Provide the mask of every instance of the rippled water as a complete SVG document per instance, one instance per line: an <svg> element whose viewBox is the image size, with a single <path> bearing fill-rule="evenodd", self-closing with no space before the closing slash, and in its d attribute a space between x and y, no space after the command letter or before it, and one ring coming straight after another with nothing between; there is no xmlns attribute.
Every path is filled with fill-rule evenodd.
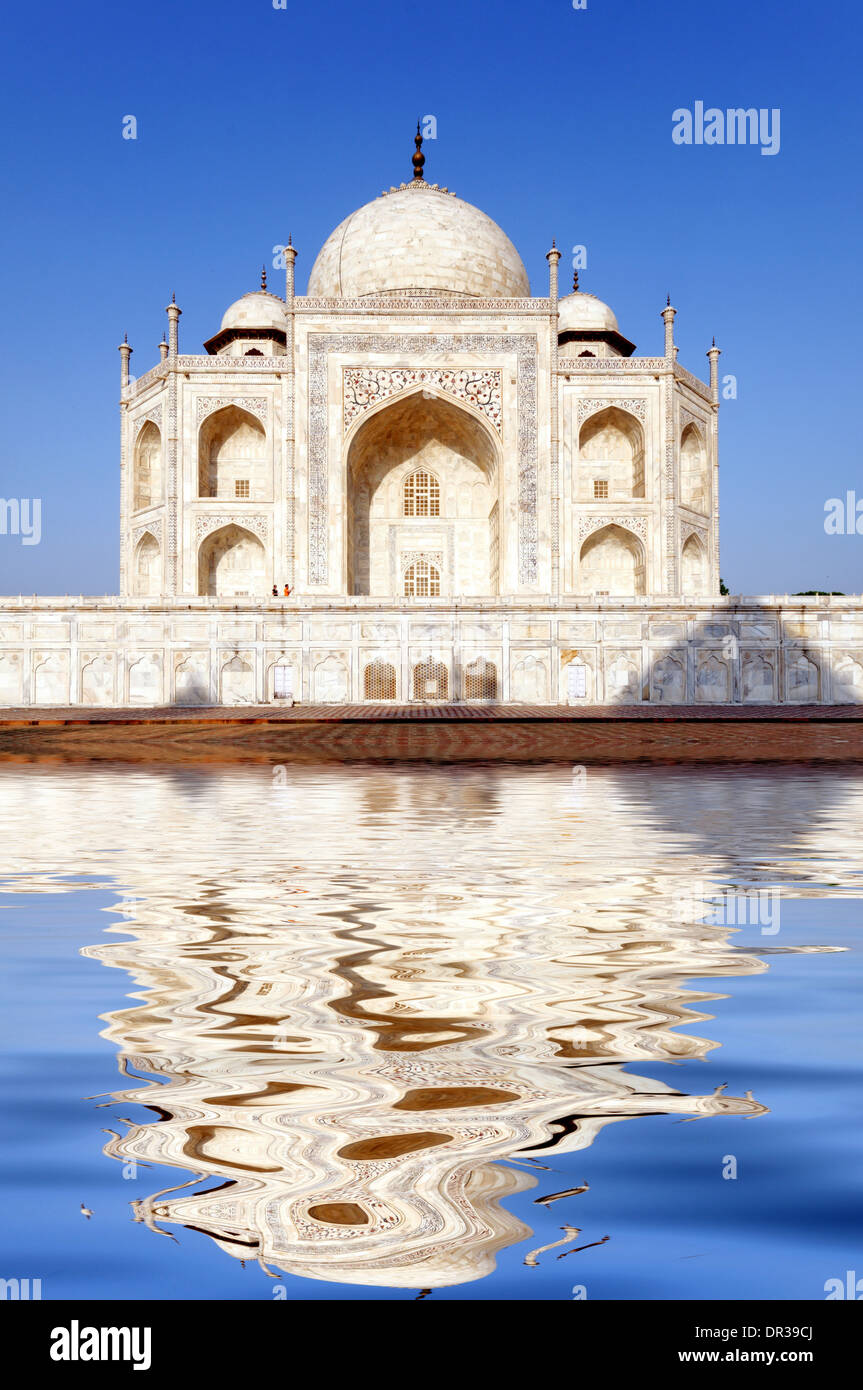
<svg viewBox="0 0 863 1390"><path fill-rule="evenodd" d="M43 1297L404 1298L823 1298L825 1281L862 1267L861 1222L860 830L863 825L863 774L811 769L336 768L195 770L41 767L0 769L5 1150L1 1276L42 1280Z"/></svg>

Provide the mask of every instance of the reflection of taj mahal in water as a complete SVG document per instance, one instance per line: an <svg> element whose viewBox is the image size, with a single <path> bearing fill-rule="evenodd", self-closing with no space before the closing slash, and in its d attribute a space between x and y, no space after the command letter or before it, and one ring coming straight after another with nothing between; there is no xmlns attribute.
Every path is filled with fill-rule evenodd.
<svg viewBox="0 0 863 1390"><path fill-rule="evenodd" d="M138 1171L124 1198L155 1234L188 1227L207 1234L230 1255L307 1278L423 1289L463 1283L490 1272L499 1251L521 1241L526 1264L535 1259L534 1202L560 1200L560 1219L581 1224L584 1202L561 1169L561 1156L579 1150L578 1182L601 1183L604 1158L588 1151L603 1127L649 1115L757 1117L765 1111L759 1095L725 1093L712 1068L699 1095L652 1076L656 1062L708 1057L715 1046L702 1032L723 996L696 983L766 971L761 946L746 954L692 895L693 879L751 887L781 881L796 898L859 891L853 834L859 790L832 773L677 778L673 772L596 771L576 787L565 770L297 770L282 788L261 771L209 774L25 769L3 779L9 818L26 830L8 863L7 892L74 891L106 873L121 887L121 920L84 953L129 974L133 992L105 1021L104 1037L119 1051L122 1129L109 1127L107 1152ZM156 1184L151 1164L176 1170ZM692 911L676 913L679 894L691 899Z"/></svg>
<svg viewBox="0 0 863 1390"><path fill-rule="evenodd" d="M331 234L312 264L306 296L295 293L296 248L286 246L284 298L265 285L233 302L200 356L179 352L179 307L172 301L159 361L135 380L130 374L131 346L121 345L121 598L0 600L0 704L118 705L260 703L284 694L303 701L693 702L843 702L863 700L863 617L858 599L720 599L718 484L719 348L710 346L708 383L678 362L671 303L662 310L664 341L659 355L637 356L611 309L592 293L558 287L560 251L551 247L543 295L533 294L519 253L500 227L474 206L425 178L418 134L413 177L350 214Z"/></svg>

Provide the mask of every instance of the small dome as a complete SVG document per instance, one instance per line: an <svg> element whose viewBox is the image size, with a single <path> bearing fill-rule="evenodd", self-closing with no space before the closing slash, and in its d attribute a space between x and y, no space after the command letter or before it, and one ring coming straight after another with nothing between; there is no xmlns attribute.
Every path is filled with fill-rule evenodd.
<svg viewBox="0 0 863 1390"><path fill-rule="evenodd" d="M530 296L528 277L518 252L501 228L481 210L445 191L418 179L367 204L349 216L333 231L316 258L308 283L308 296L326 298L418 293L484 298L520 298Z"/></svg>
<svg viewBox="0 0 863 1390"><path fill-rule="evenodd" d="M228 308L223 317L220 331L233 330L265 329L274 328L284 333L286 329L286 305L280 298L266 291L260 290L245 294Z"/></svg>
<svg viewBox="0 0 863 1390"><path fill-rule="evenodd" d="M586 332L619 332L619 326L615 315L609 306L592 294L576 292L559 299L559 332L577 331Z"/></svg>

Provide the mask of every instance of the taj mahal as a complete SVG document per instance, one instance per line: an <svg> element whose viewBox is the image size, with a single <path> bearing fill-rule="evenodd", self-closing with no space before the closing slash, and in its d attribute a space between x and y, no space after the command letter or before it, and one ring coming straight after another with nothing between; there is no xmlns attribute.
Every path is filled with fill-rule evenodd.
<svg viewBox="0 0 863 1390"><path fill-rule="evenodd" d="M386 702L615 703L845 703L863 700L863 614L859 599L720 596L719 566L719 347L707 347L707 381L678 362L673 305L658 307L658 353L640 357L609 306L592 293L559 285L561 252L552 241L543 293L532 291L521 257L504 231L478 208L425 177L421 135L417 132L412 176L345 217L313 259L305 296L296 292L297 247L284 247L284 296L266 283L231 303L200 355L180 352L180 306L172 299L156 365L133 378L130 343L121 344L121 559L119 596L0 599L0 705L171 705Z"/></svg>

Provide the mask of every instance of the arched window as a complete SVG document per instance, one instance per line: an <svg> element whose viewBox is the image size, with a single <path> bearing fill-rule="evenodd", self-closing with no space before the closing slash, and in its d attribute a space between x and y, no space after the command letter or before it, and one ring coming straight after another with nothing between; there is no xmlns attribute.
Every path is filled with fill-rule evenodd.
<svg viewBox="0 0 863 1390"><path fill-rule="evenodd" d="M577 355L581 358L593 358L597 355L589 350L584 350Z"/></svg>
<svg viewBox="0 0 863 1390"><path fill-rule="evenodd" d="M245 351L244 356L264 356L260 349L254 348L250 348Z"/></svg>
<svg viewBox="0 0 863 1390"><path fill-rule="evenodd" d="M440 487L437 477L420 469L408 475L404 483L404 513L405 517L440 516Z"/></svg>
<svg viewBox="0 0 863 1390"><path fill-rule="evenodd" d="M423 597L440 596L440 573L436 566L421 558L413 562L405 571L404 586L404 595L412 597Z"/></svg>

